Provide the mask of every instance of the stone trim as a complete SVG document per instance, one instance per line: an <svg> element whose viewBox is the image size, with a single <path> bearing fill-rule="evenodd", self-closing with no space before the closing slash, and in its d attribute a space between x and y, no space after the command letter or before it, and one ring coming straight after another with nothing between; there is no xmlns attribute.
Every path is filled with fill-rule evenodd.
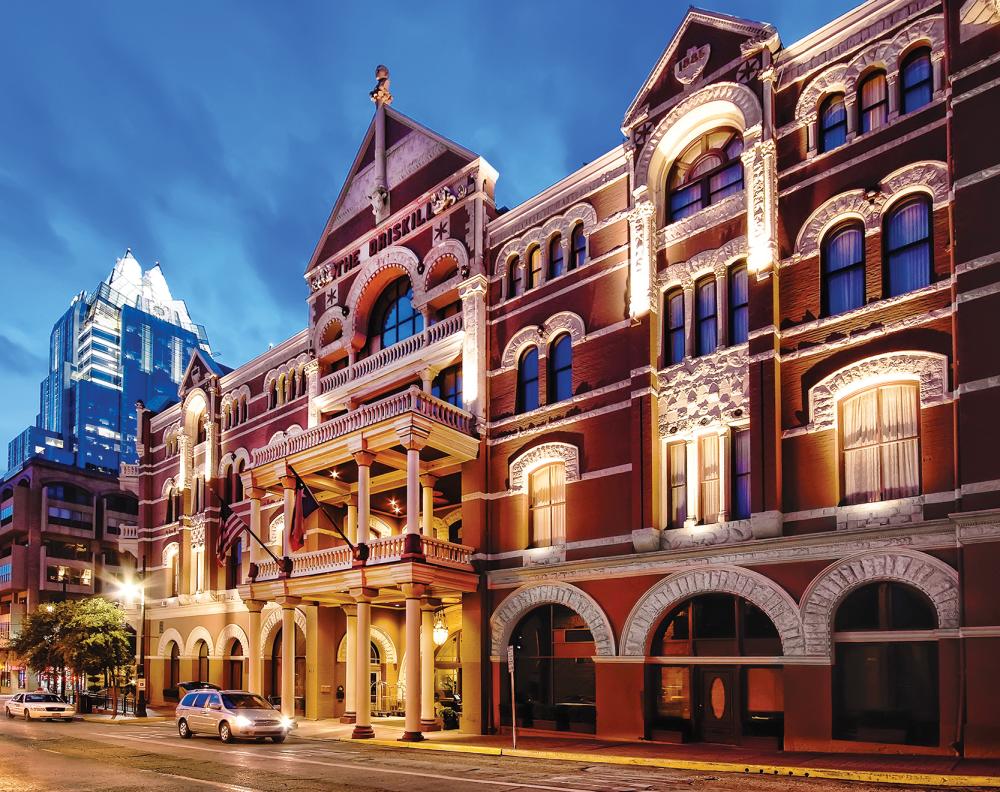
<svg viewBox="0 0 1000 792"><path fill-rule="evenodd" d="M706 593L728 593L747 599L766 613L774 624L780 636L784 655L796 657L807 653L798 608L793 598L773 581L754 571L734 566L717 566L691 569L672 574L653 586L634 606L625 623L620 654L630 656L647 656L650 639L659 622L674 606L691 597Z"/></svg>
<svg viewBox="0 0 1000 792"><path fill-rule="evenodd" d="M236 463L242 460L244 464L244 471L250 470L251 466L251 459L250 454L245 447L241 446L232 452L228 452L220 461L218 468L218 475L220 478L226 475L227 469Z"/></svg>
<svg viewBox="0 0 1000 792"><path fill-rule="evenodd" d="M204 626L199 625L193 628L189 635L185 645L183 654L191 657L197 657L195 650L196 645L199 640L204 640L208 648L208 654L210 657L215 655L215 643L211 635Z"/></svg>
<svg viewBox="0 0 1000 792"><path fill-rule="evenodd" d="M165 630L160 637L157 647L157 656L163 658L168 658L167 651L168 644L172 642L176 643L180 654L185 654L185 643L181 635L176 629L171 627Z"/></svg>
<svg viewBox="0 0 1000 792"><path fill-rule="evenodd" d="M516 367L524 348L538 345L540 357L545 357L550 343L560 332L568 331L574 345L586 339L586 329L583 319L573 312L563 311L555 314L548 319L541 328L534 325L527 326L517 331L508 342L504 350L499 368L488 373L496 374Z"/></svg>
<svg viewBox="0 0 1000 792"><path fill-rule="evenodd" d="M380 649L381 659L388 664L395 665L398 663L398 655L396 647L387 633L381 628L371 624L371 641L377 644ZM338 645L336 660L343 663L347 663L347 637L345 632Z"/></svg>
<svg viewBox="0 0 1000 792"><path fill-rule="evenodd" d="M832 647L831 633L834 616L839 605L848 594L867 583L879 581L893 581L913 586L929 598L937 611L938 621L937 629L957 629L959 625L959 574L944 562L924 553L906 549L891 550L861 553L831 564L814 579L802 597L800 611L808 654L830 656Z"/></svg>
<svg viewBox="0 0 1000 792"><path fill-rule="evenodd" d="M269 610L267 617L262 620L260 631L260 641L259 645L263 656L267 656L268 652L266 646L271 633L275 631L280 627L282 619L282 607L278 606ZM302 631L304 635L308 635L306 616L300 609L296 608L294 613L295 623Z"/></svg>
<svg viewBox="0 0 1000 792"><path fill-rule="evenodd" d="M549 604L563 605L570 608L584 619L594 639L596 654L600 656L615 656L615 638L609 619L603 610L591 596L580 589L569 584L556 582L538 585L529 585L519 588L504 600L490 618L491 638L491 656L505 660L507 647L513 631L523 616L540 605Z"/></svg>
<svg viewBox="0 0 1000 792"><path fill-rule="evenodd" d="M575 445L559 442L549 442L534 447L513 458L509 465L509 484L510 488L507 494L526 494L529 474L535 469L548 462L561 461L565 464L565 476L567 484L580 479L579 450Z"/></svg>
<svg viewBox="0 0 1000 792"><path fill-rule="evenodd" d="M662 270L657 279L658 289L663 292L676 286L691 288L700 277L711 273L718 277L725 277L729 266L734 262L747 257L749 253L745 236L740 236L729 241L717 249L702 251L686 261L668 265L666 269Z"/></svg>
<svg viewBox="0 0 1000 792"><path fill-rule="evenodd" d="M233 623L227 623L220 631L215 642L215 652L211 655L218 658L228 657L225 653L227 644L230 638L234 638L239 641L243 650L243 657L247 658L250 648L248 636L240 625Z"/></svg>
<svg viewBox="0 0 1000 792"><path fill-rule="evenodd" d="M543 265L542 270L542 282L546 282L549 240L556 235L560 235L564 248L564 266L568 266L568 255L571 233L577 224L582 222L589 251L589 237L597 224L597 213L588 202L580 202L571 207L562 214L548 219L543 225L536 227L505 243L496 257L494 275L504 280L503 294L506 300L516 295L508 294L507 272L508 262L516 256L523 267L527 250L536 245L541 248Z"/></svg>

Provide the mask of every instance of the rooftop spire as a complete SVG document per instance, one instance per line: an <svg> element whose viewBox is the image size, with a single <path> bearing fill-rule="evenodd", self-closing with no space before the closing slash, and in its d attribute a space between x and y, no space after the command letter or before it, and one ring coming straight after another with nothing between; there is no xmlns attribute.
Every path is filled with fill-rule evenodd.
<svg viewBox="0 0 1000 792"><path fill-rule="evenodd" d="M375 87L370 93L371 100L376 104L375 125L375 181L373 191L369 196L376 223L380 223L389 216L389 192L386 174L385 107L390 104L393 98L389 90L389 69L381 64L376 67L375 75L377 82Z"/></svg>
<svg viewBox="0 0 1000 792"><path fill-rule="evenodd" d="M376 67L375 73L376 83L375 87L370 93L370 97L378 106L391 104L393 97L389 90L390 78L389 68L381 64Z"/></svg>

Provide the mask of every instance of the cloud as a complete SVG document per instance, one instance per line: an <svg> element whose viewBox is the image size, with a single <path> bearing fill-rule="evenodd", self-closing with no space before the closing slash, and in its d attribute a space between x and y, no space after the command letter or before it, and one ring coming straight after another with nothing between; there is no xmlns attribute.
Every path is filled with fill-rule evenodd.
<svg viewBox="0 0 1000 792"><path fill-rule="evenodd" d="M0 369L7 374L27 375L37 373L39 380L45 375L46 359L5 335L0 333Z"/></svg>

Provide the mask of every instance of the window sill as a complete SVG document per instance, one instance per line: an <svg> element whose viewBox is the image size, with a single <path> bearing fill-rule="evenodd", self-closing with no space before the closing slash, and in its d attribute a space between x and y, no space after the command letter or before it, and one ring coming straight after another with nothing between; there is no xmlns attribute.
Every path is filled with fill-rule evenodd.
<svg viewBox="0 0 1000 792"><path fill-rule="evenodd" d="M740 192L729 196L715 204L710 205L683 219L667 224L658 230L655 235L656 243L655 247L657 252L674 243L710 227L737 217L746 211L746 198L745 189Z"/></svg>

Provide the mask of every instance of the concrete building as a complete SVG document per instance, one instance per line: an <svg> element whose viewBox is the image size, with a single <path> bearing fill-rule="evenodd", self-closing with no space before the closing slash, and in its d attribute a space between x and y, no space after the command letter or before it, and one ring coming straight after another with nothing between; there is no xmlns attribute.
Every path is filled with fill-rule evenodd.
<svg viewBox="0 0 1000 792"><path fill-rule="evenodd" d="M1000 615L994 572L1000 555L1000 467L996 415L1000 362L991 345L1000 312L1000 227L993 221L1000 157L984 138L1000 109L1000 15L994 2L869 1L789 47L771 25L691 9L624 114L625 142L509 212L494 207L495 170L483 159L392 109L387 69L378 70L373 120L306 269L308 322L304 330L233 372L221 371L196 350L172 408L139 414L139 463L121 471L140 501L138 525L120 538L148 567L148 672L153 703L174 697L179 679L200 678L281 697L284 711L354 721L356 737L370 736L380 714L404 714L409 738L440 724L442 708L461 709L461 729L478 733L509 727L617 738L778 745L792 750L998 755ZM246 536L221 565L213 558L222 502L230 502L276 555L294 559L290 575ZM292 545L297 476L327 507L308 518L302 549ZM518 674L513 705L506 679L511 649ZM369 554L353 555L340 531Z"/></svg>

